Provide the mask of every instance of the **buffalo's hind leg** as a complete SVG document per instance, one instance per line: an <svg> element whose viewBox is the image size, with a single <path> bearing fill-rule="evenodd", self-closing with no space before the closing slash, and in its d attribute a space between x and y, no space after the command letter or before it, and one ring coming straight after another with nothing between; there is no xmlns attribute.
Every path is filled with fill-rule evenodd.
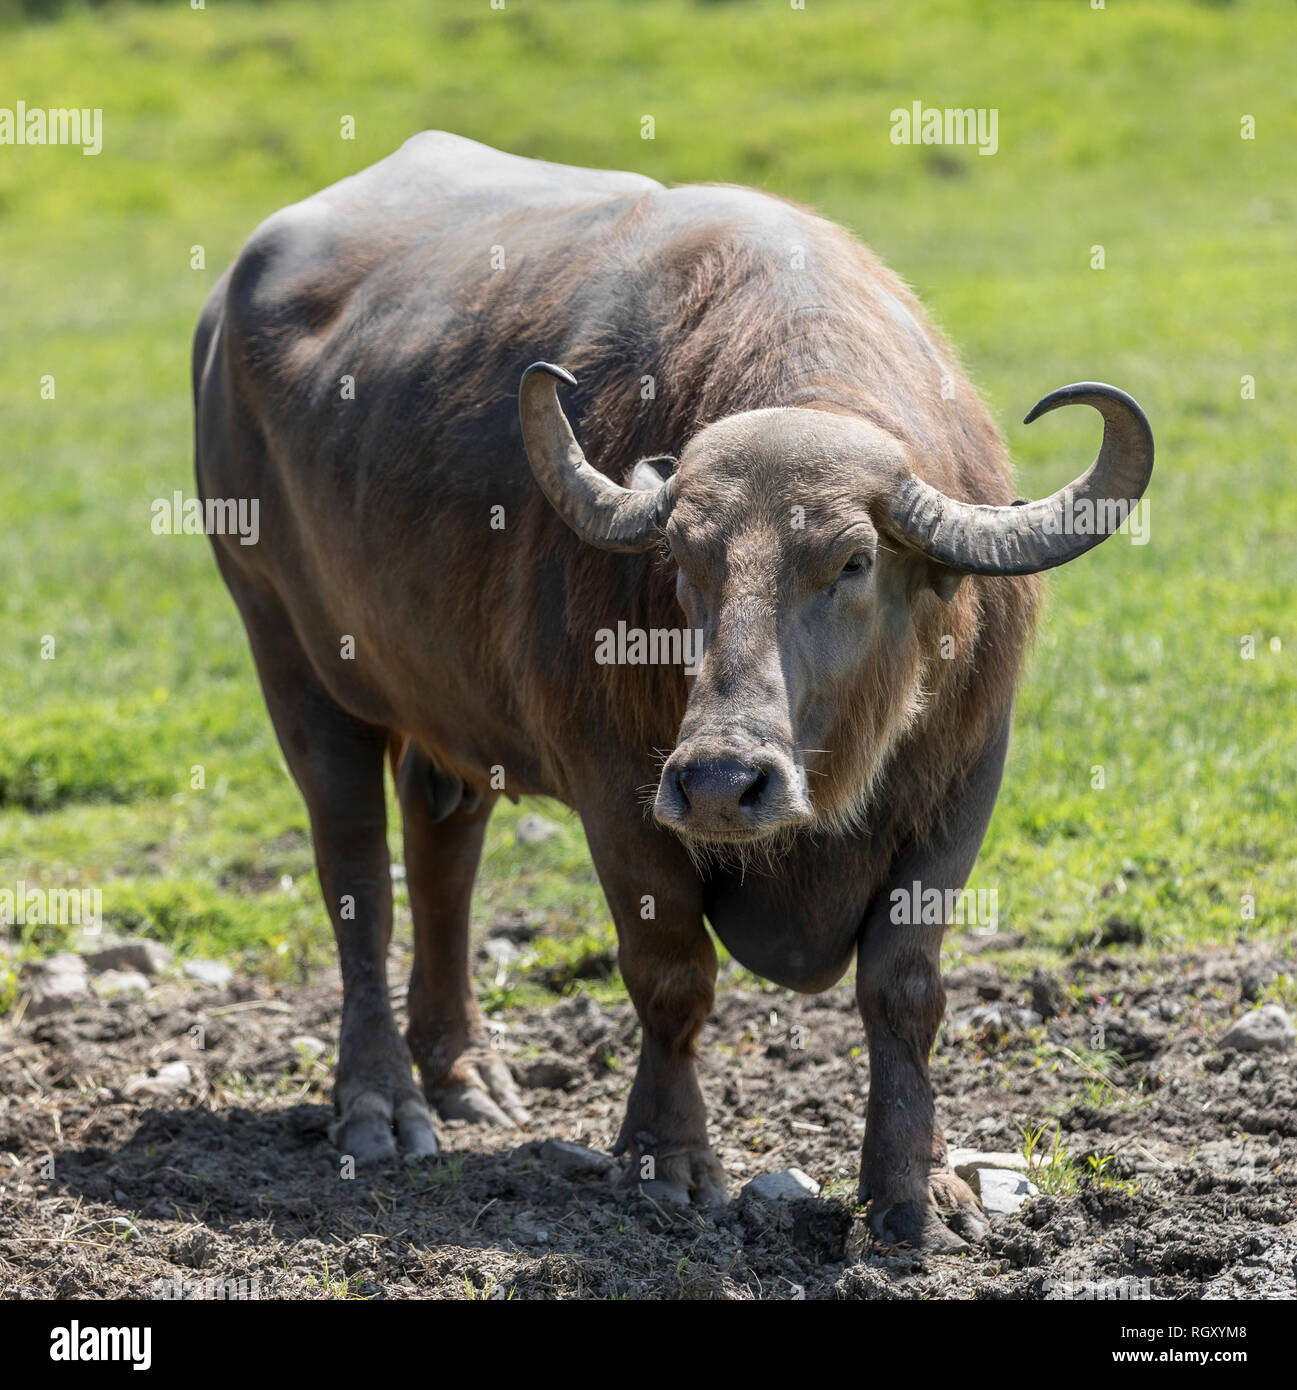
<svg viewBox="0 0 1297 1390"><path fill-rule="evenodd" d="M466 796L458 780L439 770L412 742L407 746L396 775L403 818L407 879L414 925L414 958L408 1001L410 1050L422 1076L424 1092L444 1119L458 1118L504 1126L523 1125L529 1120L505 1059L489 1046L471 984L469 946L470 898L494 797Z"/></svg>
<svg viewBox="0 0 1297 1390"><path fill-rule="evenodd" d="M409 1052L398 1031L389 1002L385 963L393 919L383 771L388 731L360 721L339 706L320 681L278 602L222 566L243 616L267 704L283 753L308 807L321 890L334 927L343 981L342 1024L334 1100L337 1117L329 1133L341 1150L362 1162L394 1156L397 1137L407 1159L438 1152L430 1114L414 1080Z"/></svg>

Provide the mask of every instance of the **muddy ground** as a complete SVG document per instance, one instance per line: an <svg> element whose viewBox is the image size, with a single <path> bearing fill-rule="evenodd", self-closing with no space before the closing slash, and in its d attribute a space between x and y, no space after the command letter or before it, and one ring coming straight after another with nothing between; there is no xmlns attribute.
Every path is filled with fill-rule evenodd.
<svg viewBox="0 0 1297 1390"><path fill-rule="evenodd" d="M336 978L282 992L239 977L225 992L164 979L143 999L90 1004L45 1018L0 1022L0 1298L210 1296L227 1280L262 1298L1057 1298L1099 1292L1158 1298L1293 1298L1297 1258L1297 1053L1221 1051L1216 1040L1277 973L1295 976L1292 960L1253 945L1141 960L1114 950L1072 961L1048 978L1012 981L975 952L981 938L956 939L963 963L948 976L950 1015L932 1062L940 1114L951 1146L1021 1151L1021 1128L1053 1116L1081 1179L1071 1192L1040 1194L1015 1214L996 1218L986 1244L965 1255L925 1256L872 1243L852 1199L869 1069L849 984L812 999L736 986L723 990L703 1040L701 1070L717 1149L729 1172L732 1196L753 1176L797 1166L824 1185L820 1198L778 1207L737 1199L718 1214L676 1209L616 1191L603 1177L569 1179L540 1156L543 1140L557 1138L609 1150L636 1057L636 1021L625 1002L604 1008L584 994L501 1016L500 1045L527 1091L534 1127L509 1133L441 1123L442 1156L408 1167L397 1161L346 1179L328 1142L329 1068L341 1001ZM138 1091L139 1079L182 1060L190 1079L169 1096ZM1122 1054L1105 1079L1095 1051ZM1087 1158L1113 1156L1095 1178ZM1037 1025L1022 1007L1053 1015Z"/></svg>

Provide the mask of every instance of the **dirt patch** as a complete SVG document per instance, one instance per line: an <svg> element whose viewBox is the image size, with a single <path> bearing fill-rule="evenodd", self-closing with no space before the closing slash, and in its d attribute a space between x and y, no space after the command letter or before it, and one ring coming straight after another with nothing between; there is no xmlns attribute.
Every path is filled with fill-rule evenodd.
<svg viewBox="0 0 1297 1390"><path fill-rule="evenodd" d="M872 1243L853 1200L869 1075L862 1033L848 986L814 997L726 988L702 1040L701 1071L717 1146L734 1193L760 1173L799 1167L824 1186L820 1198L778 1205L736 1200L718 1214L672 1208L614 1190L604 1175L570 1176L541 1151L551 1137L607 1151L617 1131L636 1055L637 1027L628 1004L602 1007L585 994L500 1016L499 1046L528 1090L534 1128L509 1134L440 1123L443 1157L409 1167L397 1162L347 1177L328 1139L330 1068L341 1000L336 978L277 995L249 980L221 993L176 980L158 984L147 998L90 1003L68 1013L0 1025L0 1298L148 1297L246 1292L271 1297L826 1298L1294 1297L1297 1268L1297 1064L1294 1052L1221 1052L1214 1043L1275 966L1292 977L1293 965L1250 946L1150 959L1108 952L1073 961L1056 975L1014 980L983 958L949 975L950 1015L932 1062L939 1110L951 1147L1020 1151L1022 1127L1057 1122L1073 1180L994 1221L988 1242L969 1255L929 1257Z"/></svg>

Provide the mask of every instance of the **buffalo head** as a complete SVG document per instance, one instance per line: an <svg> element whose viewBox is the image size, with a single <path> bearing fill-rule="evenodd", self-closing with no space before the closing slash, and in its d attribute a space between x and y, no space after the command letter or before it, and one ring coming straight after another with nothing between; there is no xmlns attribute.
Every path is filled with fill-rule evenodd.
<svg viewBox="0 0 1297 1390"><path fill-rule="evenodd" d="M1151 430L1137 402L1113 386L1084 382L1055 391L1036 404L1026 421L1071 402L1091 405L1104 417L1103 445L1083 476L1044 500L1007 506L981 505L948 497L918 477L903 442L861 417L815 409L775 408L739 413L705 427L688 442L670 478L640 467L626 489L588 464L557 399L557 381L576 384L561 368L538 362L524 373L520 395L522 430L533 475L560 516L585 542L610 550L641 551L666 541L678 570L677 596L689 625L704 632L705 656L695 677L675 747L663 765L653 810L656 819L695 845L748 844L803 827L841 828L862 816L885 757L923 709L925 660L912 628L915 604L926 591L951 601L965 575L1021 576L1070 562L1112 533L1143 494L1154 462ZM1098 520L1080 528L1067 522L1080 511Z"/></svg>

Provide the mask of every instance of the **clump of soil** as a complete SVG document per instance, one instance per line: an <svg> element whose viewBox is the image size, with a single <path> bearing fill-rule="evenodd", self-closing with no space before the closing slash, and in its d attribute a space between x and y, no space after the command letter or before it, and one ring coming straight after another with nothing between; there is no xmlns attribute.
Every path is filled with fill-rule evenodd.
<svg viewBox="0 0 1297 1390"><path fill-rule="evenodd" d="M737 1199L719 1213L671 1207L614 1189L596 1164L557 1165L542 1142L558 1138L607 1152L617 1131L637 1052L637 1026L628 1003L603 1008L586 994L500 1016L499 1046L528 1092L534 1127L511 1133L440 1123L441 1158L346 1173L328 1139L330 1069L341 998L336 978L280 994L245 980L222 992L171 980L142 999L121 998L0 1027L0 1297L695 1298L827 1298L1294 1297L1297 1268L1297 1071L1293 1052L1221 1052L1214 1041L1249 1003L1245 982L1276 963L1256 946L1147 959L1111 952L1073 961L1052 977L1011 978L983 957L949 976L950 1018L932 1060L938 1107L951 1147L1021 1151L1023 1129L1049 1122L1041 1147L1052 1149L1055 1123L1074 1178L993 1222L988 1242L966 1255L932 1257L876 1245L853 1201L869 1074L866 1048L849 986L807 999L776 990L724 989L703 1038L700 1067L716 1145L734 1194L757 1174L798 1167L822 1183L821 1197L779 1205Z"/></svg>

